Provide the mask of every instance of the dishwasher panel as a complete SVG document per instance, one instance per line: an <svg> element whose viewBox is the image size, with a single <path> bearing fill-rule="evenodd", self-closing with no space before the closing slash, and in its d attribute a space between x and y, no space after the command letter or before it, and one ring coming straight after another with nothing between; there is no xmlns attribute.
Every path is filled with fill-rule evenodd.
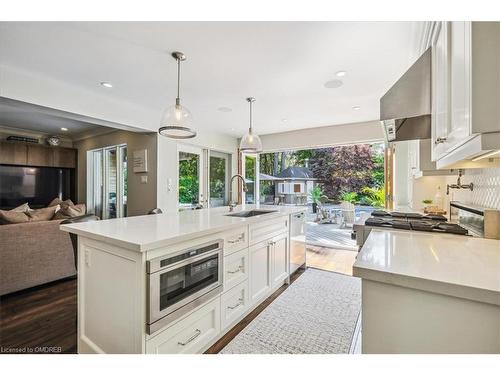
<svg viewBox="0 0 500 375"><path fill-rule="evenodd" d="M292 216L290 228L290 274L296 271L299 267L305 266L306 260L306 241L305 234L306 236L305 227L305 212L294 214Z"/></svg>

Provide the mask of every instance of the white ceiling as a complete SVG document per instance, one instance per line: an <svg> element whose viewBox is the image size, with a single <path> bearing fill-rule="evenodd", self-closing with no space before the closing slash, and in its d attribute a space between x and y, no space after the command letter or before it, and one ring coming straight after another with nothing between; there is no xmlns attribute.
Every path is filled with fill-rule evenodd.
<svg viewBox="0 0 500 375"><path fill-rule="evenodd" d="M45 113L25 103L16 103L0 101L0 126L13 128L27 130L44 134L58 135L70 138L74 138L85 132L91 131L102 127L95 124ZM60 130L66 127L67 131Z"/></svg>
<svg viewBox="0 0 500 375"><path fill-rule="evenodd" d="M77 87L147 108L159 119L164 108L173 104L175 99L176 65L169 52L180 50L188 56L182 67L181 98L183 103L194 115L195 127L241 136L248 126L248 105L244 97L254 96L257 100L254 106L254 124L256 133L264 134L304 128L373 120L379 118L379 99L411 64L415 49L416 33L421 24L413 22L101 22L22 22L0 23L0 64L14 67L59 80ZM340 79L344 84L338 88L325 88L323 84L333 79ZM115 86L108 90L98 84L102 81L110 82ZM334 73L341 70L347 71L346 77L338 78ZM232 112L220 112L219 107L230 107Z"/></svg>

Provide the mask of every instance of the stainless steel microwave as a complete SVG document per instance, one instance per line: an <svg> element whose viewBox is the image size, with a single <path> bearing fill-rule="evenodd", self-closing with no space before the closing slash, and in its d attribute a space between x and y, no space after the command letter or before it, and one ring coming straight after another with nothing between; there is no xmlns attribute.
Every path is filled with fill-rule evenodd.
<svg viewBox="0 0 500 375"><path fill-rule="evenodd" d="M223 261L223 239L218 239L165 256L156 258L147 262L148 286L148 300L147 329L148 335L152 333L212 298L222 291Z"/></svg>

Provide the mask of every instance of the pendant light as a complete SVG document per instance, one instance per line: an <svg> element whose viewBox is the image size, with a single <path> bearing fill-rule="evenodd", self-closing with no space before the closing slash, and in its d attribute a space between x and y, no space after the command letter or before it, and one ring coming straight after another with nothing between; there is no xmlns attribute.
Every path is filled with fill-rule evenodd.
<svg viewBox="0 0 500 375"><path fill-rule="evenodd" d="M160 134L169 138L180 139L186 139L195 137L197 133L192 127L192 116L189 110L180 104L180 62L186 60L186 56L181 52L173 52L172 56L177 62L177 95L175 105L166 109L163 114L158 132Z"/></svg>
<svg viewBox="0 0 500 375"><path fill-rule="evenodd" d="M258 135L253 134L252 127L252 103L255 102L255 98L250 97L246 99L250 105L250 122L248 134L247 134L241 139L240 146L240 151L247 153L258 153L262 152L262 144L260 139Z"/></svg>

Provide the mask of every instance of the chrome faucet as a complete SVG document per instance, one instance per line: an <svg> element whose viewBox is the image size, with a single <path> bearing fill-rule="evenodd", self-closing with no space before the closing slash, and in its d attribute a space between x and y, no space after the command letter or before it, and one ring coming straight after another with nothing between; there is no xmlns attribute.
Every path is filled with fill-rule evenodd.
<svg viewBox="0 0 500 375"><path fill-rule="evenodd" d="M446 194L449 195L449 190L452 189L468 189L472 191L473 191L473 183L467 184L461 184L461 178L463 174L463 170L461 169L458 170L458 174L457 183L455 184L447 184L447 187Z"/></svg>
<svg viewBox="0 0 500 375"><path fill-rule="evenodd" d="M232 202L232 189L233 181L235 178L239 178L242 180L243 186L243 191L245 192L249 191L248 190L246 186L245 178L240 174L235 174L235 175L231 177L230 183L229 196L229 211L232 212L237 204L238 203Z"/></svg>

